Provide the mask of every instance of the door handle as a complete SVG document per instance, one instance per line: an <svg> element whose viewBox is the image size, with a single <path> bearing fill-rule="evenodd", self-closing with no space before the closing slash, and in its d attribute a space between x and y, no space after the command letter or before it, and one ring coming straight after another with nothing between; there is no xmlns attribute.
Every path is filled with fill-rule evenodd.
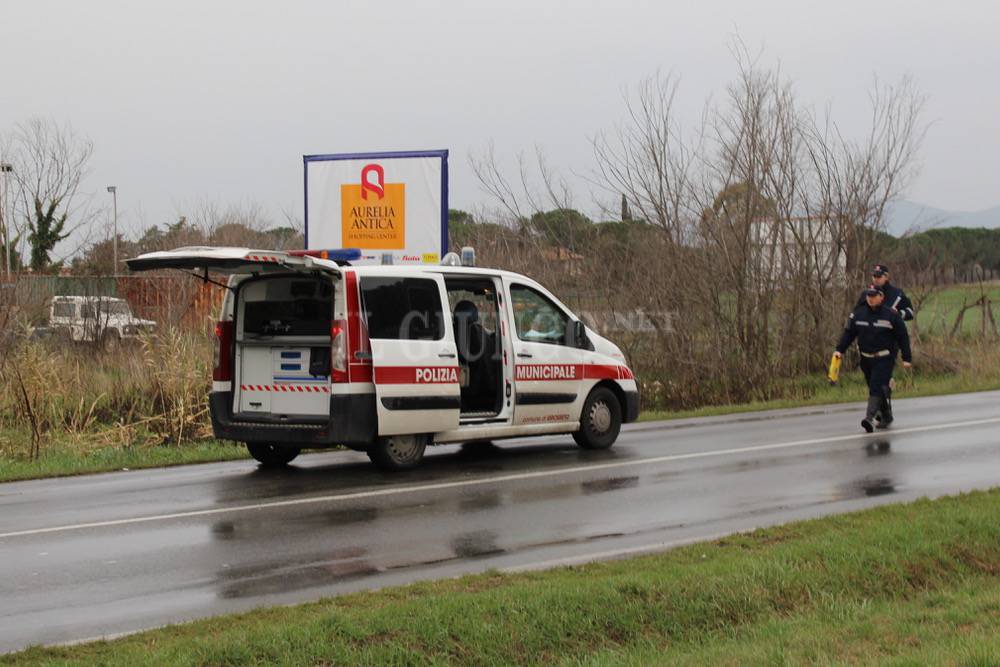
<svg viewBox="0 0 1000 667"><path fill-rule="evenodd" d="M531 358L534 356L530 353L522 352L516 354L516 356L520 358Z"/></svg>
<svg viewBox="0 0 1000 667"><path fill-rule="evenodd" d="M446 358L456 358L456 354L454 353L447 352L443 352L438 354L439 357Z"/></svg>

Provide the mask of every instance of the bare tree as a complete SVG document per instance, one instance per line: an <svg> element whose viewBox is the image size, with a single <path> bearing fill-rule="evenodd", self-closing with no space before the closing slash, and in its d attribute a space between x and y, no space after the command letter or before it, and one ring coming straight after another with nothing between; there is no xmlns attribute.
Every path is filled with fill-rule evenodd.
<svg viewBox="0 0 1000 667"><path fill-rule="evenodd" d="M80 190L94 149L90 140L80 136L68 125L61 126L51 119L33 118L17 126L7 141L14 184L14 229L30 247L30 267L37 272L49 268L55 246L78 230L88 231L96 212L91 209L89 196Z"/></svg>
<svg viewBox="0 0 1000 667"><path fill-rule="evenodd" d="M733 48L738 73L720 104L707 106L700 128L685 136L675 115L676 80L661 75L644 81L626 101L627 122L593 140L598 182L609 193L623 193L629 208L664 236L651 266L637 271L630 290L619 284L618 292L642 294L649 303L676 313L673 335L663 343L660 358L673 354L692 361L702 377L687 375L679 363L667 373L693 389L714 382L718 399L769 398L775 379L816 369L822 362L849 303L861 285L875 235L884 225L885 206L904 188L913 171L923 130L920 120L922 100L908 79L895 86L876 85L871 97L871 128L861 140L847 140L833 122L798 109L794 89L777 68L765 68L739 41Z"/></svg>
<svg viewBox="0 0 1000 667"><path fill-rule="evenodd" d="M600 132L592 141L599 174L595 182L616 196L622 194L637 217L661 228L671 242L678 244L684 241L685 219L690 220L692 158L701 145L696 140L693 144L684 137L674 107L678 81L672 76L658 74L641 82L634 93L625 95L626 120L612 132Z"/></svg>
<svg viewBox="0 0 1000 667"><path fill-rule="evenodd" d="M684 131L677 113L678 82L673 75L656 74L625 93L625 120L591 140L597 167L590 180L605 199L605 223L593 225L577 254L553 253L552 238L523 222L552 220L568 188L549 170L543 155L535 151L542 188L531 188L524 156L518 160L519 175L509 179L498 164L492 145L480 158L470 157L475 175L501 211L493 219L518 222L501 226L477 225L494 264L530 272L565 295L570 305L616 317L644 313L658 335L620 335L641 376L676 405L769 398L782 389L779 379L797 376L823 366L852 298L857 294L889 201L900 193L912 174L923 130L920 123L921 99L907 79L896 86L875 85L870 130L860 139L847 139L831 119L800 108L794 88L778 67L767 67L738 40L732 47L737 73L719 102L707 101L699 123ZM546 204L557 209L540 214Z"/></svg>

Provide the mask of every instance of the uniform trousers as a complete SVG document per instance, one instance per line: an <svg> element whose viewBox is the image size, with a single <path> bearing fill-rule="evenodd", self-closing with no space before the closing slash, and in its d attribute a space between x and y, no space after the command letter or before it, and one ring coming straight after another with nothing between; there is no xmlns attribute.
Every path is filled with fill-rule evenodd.
<svg viewBox="0 0 1000 667"><path fill-rule="evenodd" d="M895 363L895 355L879 357L861 357L860 366L869 388L869 396L881 398L883 408L890 409L891 388L890 383Z"/></svg>

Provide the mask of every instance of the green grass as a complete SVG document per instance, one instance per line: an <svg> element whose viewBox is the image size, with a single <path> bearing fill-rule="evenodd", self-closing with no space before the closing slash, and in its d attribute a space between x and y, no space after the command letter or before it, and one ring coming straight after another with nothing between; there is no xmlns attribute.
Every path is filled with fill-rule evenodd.
<svg viewBox="0 0 1000 667"><path fill-rule="evenodd" d="M340 597L300 606L268 609L160 629L116 640L70 647L38 648L0 658L0 665L46 664L155 665L510 664L612 665L643 664L916 664L997 665L1000 655L1000 493L1000 489L933 501L927 500L766 529L641 558L524 574L491 573Z"/></svg>
<svg viewBox="0 0 1000 667"><path fill-rule="evenodd" d="M716 416L756 411L781 409L862 401L866 399L868 391L860 371L844 365L839 384L831 386L824 375L816 375L798 379L786 390L791 396L787 398L739 404L707 406L695 409L679 411L657 410L644 411L640 416L640 421ZM897 368L895 373L896 387L894 395L895 399L993 390L1000 389L1000 378L994 372L941 375L925 375L918 370L910 372Z"/></svg>
<svg viewBox="0 0 1000 667"><path fill-rule="evenodd" d="M957 317L964 304L973 304L984 294L992 303L995 318L1000 318L1000 283L986 283L981 287L977 285L966 285L950 287L933 293L920 304L915 304L917 309L917 324L922 335L929 335L937 337L946 336L950 334ZM984 310L978 307L966 311L960 329L960 336L968 338L975 338L981 335ZM992 326L987 322L988 329Z"/></svg>
<svg viewBox="0 0 1000 667"><path fill-rule="evenodd" d="M919 665L1000 665L1000 587L994 577L971 577L955 586L916 593L906 599L870 601L866 604L829 605L795 616L776 618L700 645L689 645L668 654L670 665L734 665L873 664ZM663 648L653 646L602 651L578 663L586 665L660 664L665 658Z"/></svg>
<svg viewBox="0 0 1000 667"><path fill-rule="evenodd" d="M21 456L0 455L0 482L121 470L168 466L246 458L249 456L244 446L225 441L207 440L176 446L142 446L126 447L108 446L83 450L74 445L72 436L66 435L43 445L40 457L36 462ZM28 433L20 431L6 431L0 434L0 440L16 439L26 443L29 439Z"/></svg>

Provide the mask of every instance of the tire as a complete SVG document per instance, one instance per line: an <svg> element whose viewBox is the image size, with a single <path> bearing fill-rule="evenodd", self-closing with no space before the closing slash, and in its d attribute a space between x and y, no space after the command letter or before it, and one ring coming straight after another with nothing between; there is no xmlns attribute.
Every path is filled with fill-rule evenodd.
<svg viewBox="0 0 1000 667"><path fill-rule="evenodd" d="M250 455L260 463L262 467L269 468L276 468L285 466L297 457L302 449L295 447L281 447L270 444L248 443L246 445Z"/></svg>
<svg viewBox="0 0 1000 667"><path fill-rule="evenodd" d="M622 407L618 399L612 391L605 387L598 387L591 391L584 404L580 420L581 426L579 431L573 433L573 438L581 448L592 450L601 450L610 448L618 437L622 423Z"/></svg>
<svg viewBox="0 0 1000 667"><path fill-rule="evenodd" d="M422 435L397 435L386 437L380 437L366 450L370 459L379 469L387 471L400 471L415 468L422 460L427 443L427 437Z"/></svg>

